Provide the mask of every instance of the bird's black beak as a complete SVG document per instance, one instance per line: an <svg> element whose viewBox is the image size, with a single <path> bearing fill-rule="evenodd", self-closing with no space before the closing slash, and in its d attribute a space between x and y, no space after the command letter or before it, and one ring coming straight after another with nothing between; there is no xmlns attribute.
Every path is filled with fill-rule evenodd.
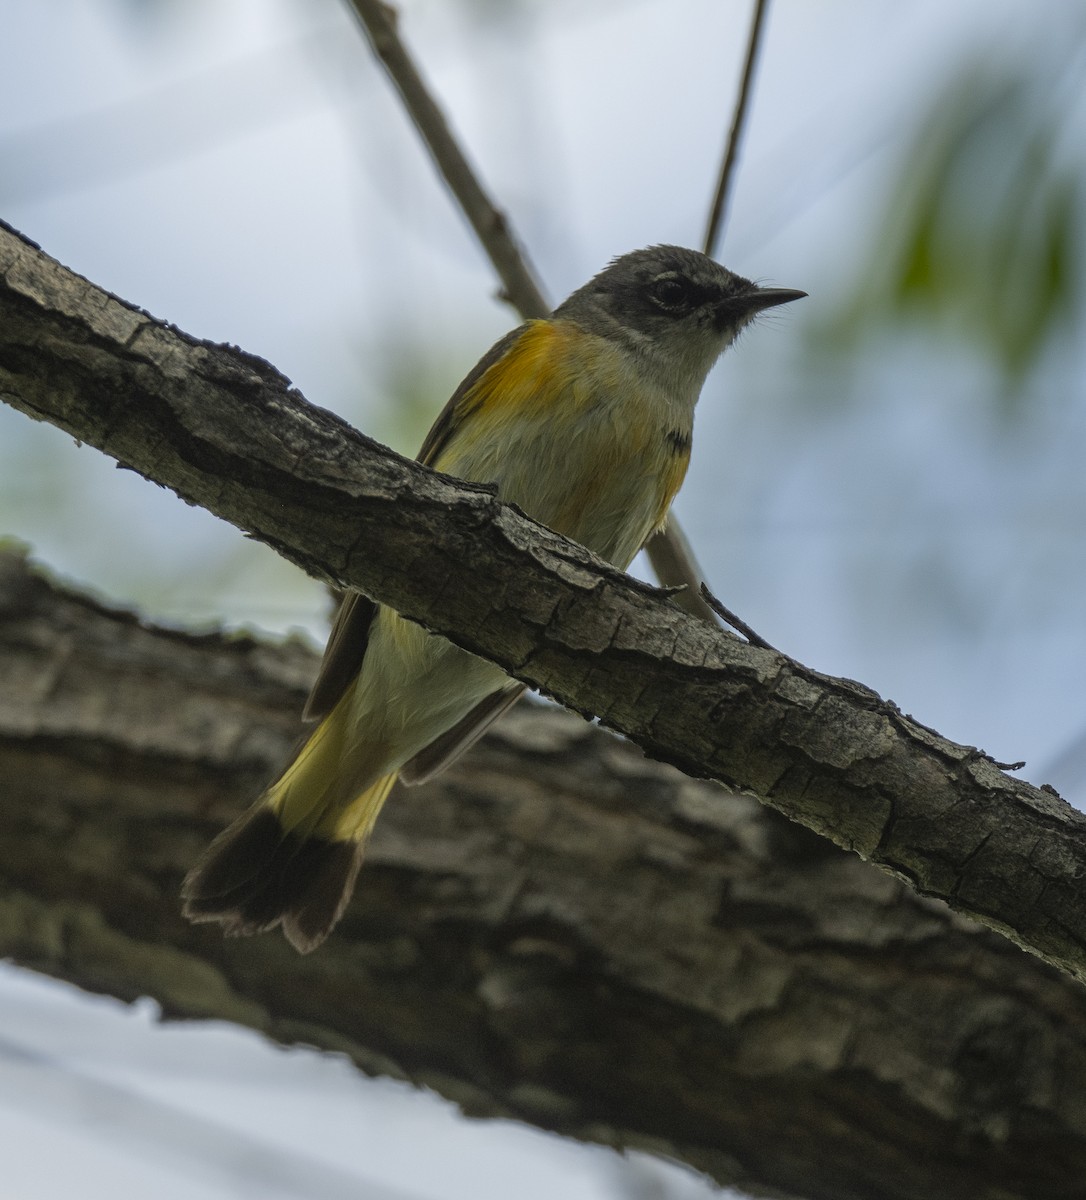
<svg viewBox="0 0 1086 1200"><path fill-rule="evenodd" d="M794 289L761 288L751 284L747 290L730 294L722 299L717 306L715 320L718 329L722 332L730 328L734 330L741 328L763 310L780 305L805 297L807 293Z"/></svg>
<svg viewBox="0 0 1086 1200"><path fill-rule="evenodd" d="M746 311L751 314L773 307L788 303L806 297L807 293L799 290L776 288L754 288L739 299Z"/></svg>

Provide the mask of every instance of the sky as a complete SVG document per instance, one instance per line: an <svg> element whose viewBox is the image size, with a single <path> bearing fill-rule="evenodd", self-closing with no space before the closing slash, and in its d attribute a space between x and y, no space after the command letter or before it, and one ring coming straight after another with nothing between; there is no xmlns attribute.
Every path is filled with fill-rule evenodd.
<svg viewBox="0 0 1086 1200"><path fill-rule="evenodd" d="M1025 776L1075 794L1085 780L1076 751L1086 726L1079 667L1086 644L1080 435L1086 434L1083 354L1069 351L1038 376L1029 425L1001 435L988 418L990 379L975 356L915 335L868 347L848 372L849 410L802 388L825 314L847 303L863 265L878 258L879 221L922 108L968 61L993 64L1052 51L1069 6L1010 0L910 0L888 7L854 0L774 0L722 258L736 272L811 295L748 333L712 375L700 406L691 473L675 508L716 593L773 643L818 669L860 679L951 737L1030 764ZM493 278L342 5L332 0L56 0L47 6L0 0L7 55L0 83L0 215L69 267L199 337L237 344L272 361L314 401L410 454L457 380L516 319L496 298ZM272 1194L254 1166L274 1151L281 1195L348 1195L364 1171L375 1196L500 1196L512 1162L539 1162L540 1195L618 1196L624 1169L617 1158L504 1125L465 1124L443 1103L303 1051L284 1053L223 1027L158 1027L150 1003L129 1010L8 968L0 974L0 1142L23 1149L12 1167L23 1198L125 1194L222 1197ZM699 243L743 53L748 6L703 0L618 0L477 6L408 0L401 28L555 300L619 253L652 242ZM0 408L0 524L63 576L163 621L323 632L324 592L266 549L51 429ZM660 1185L683 1198L700 1185L675 1171Z"/></svg>

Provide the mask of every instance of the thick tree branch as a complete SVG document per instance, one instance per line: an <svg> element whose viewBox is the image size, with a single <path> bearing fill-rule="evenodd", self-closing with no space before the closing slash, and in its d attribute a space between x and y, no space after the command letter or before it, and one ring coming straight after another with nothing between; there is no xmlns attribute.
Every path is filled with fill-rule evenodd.
<svg viewBox="0 0 1086 1200"><path fill-rule="evenodd" d="M0 230L0 394L30 416L49 421L258 537L312 573L363 590L585 714L595 714L656 757L689 773L749 789L776 809L912 882L920 893L941 898L1080 978L1086 978L1086 819L1056 796L1005 775L979 751L944 740L856 682L822 676L773 651L749 645L688 615L655 590L614 570L475 487L439 476L376 445L330 414L310 406L268 365L237 350L196 341L92 286L7 230Z"/></svg>
<svg viewBox="0 0 1086 1200"><path fill-rule="evenodd" d="M0 951L17 962L126 999L150 993L170 1016L231 1019L278 1038L348 1053L365 1071L398 1075L432 1086L477 1116L512 1115L581 1139L652 1149L684 1160L724 1183L832 1200L1061 1200L1077 1194L1086 1171L1086 992L1071 980L754 802L643 759L636 749L560 711L522 706L441 781L394 794L377 827L354 903L320 954L300 958L278 936L231 942L181 921L176 889L193 856L278 767L291 742L316 655L296 643L274 646L241 636L182 636L53 587L13 554L0 555Z"/></svg>

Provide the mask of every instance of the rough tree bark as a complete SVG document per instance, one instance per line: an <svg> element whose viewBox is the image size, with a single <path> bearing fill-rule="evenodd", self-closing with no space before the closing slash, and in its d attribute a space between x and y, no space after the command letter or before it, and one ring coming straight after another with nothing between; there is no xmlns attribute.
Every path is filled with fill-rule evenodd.
<svg viewBox="0 0 1086 1200"><path fill-rule="evenodd" d="M633 746L558 710L524 705L434 785L395 792L376 830L354 904L324 949L303 959L276 936L231 942L180 920L177 885L199 849L253 794L286 753L317 657L301 644L162 630L52 585L10 552L0 557L0 955L91 989L131 998L150 993L171 1017L221 1018L350 1055L362 1069L426 1083L477 1116L512 1115L584 1140L650 1149L684 1160L723 1183L822 1200L1050 1200L1080 1196L1086 1172L1086 994L1076 982L755 802L646 759Z"/></svg>
<svg viewBox="0 0 1086 1200"><path fill-rule="evenodd" d="M495 498L484 487L465 485L406 461L305 402L272 367L233 348L198 342L75 276L11 230L0 227L0 396L29 415L50 421L270 544L310 572L359 589L500 664L526 682L627 735L653 756L693 774L746 788L777 809L1001 932L1082 980L1086 975L1086 819L1053 793L1013 779L978 750L949 742L854 681L825 677L774 651L753 647L682 612L659 592L615 571Z"/></svg>

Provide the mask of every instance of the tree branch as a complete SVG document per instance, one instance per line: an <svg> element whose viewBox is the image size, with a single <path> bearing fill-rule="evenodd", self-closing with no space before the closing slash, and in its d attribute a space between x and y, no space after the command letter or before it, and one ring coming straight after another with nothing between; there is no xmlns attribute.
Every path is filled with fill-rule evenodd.
<svg viewBox="0 0 1086 1200"><path fill-rule="evenodd" d="M502 283L505 298L525 319L549 316L550 308L510 229L506 215L493 203L451 132L446 119L399 36L396 9L381 0L350 0L350 4L373 50L397 89L408 115L430 153L436 167L487 254Z"/></svg>
<svg viewBox="0 0 1086 1200"><path fill-rule="evenodd" d="M178 882L200 847L247 802L286 754L317 657L295 641L276 646L244 636L167 632L52 585L14 555L0 553L0 779L0 956L124 999L151 994L169 1016L230 1019L287 1043L301 1042L348 1054L362 1069L428 1084L476 1116L512 1116L582 1139L667 1153L738 1187L833 1200L1056 1200L1076 1195L1086 1170L1086 992L1072 981L743 796L689 780L564 712L523 705L439 782L395 794L377 826L353 905L318 956L299 957L278 937L231 941L179 919Z"/></svg>
<svg viewBox="0 0 1086 1200"><path fill-rule="evenodd" d="M378 446L330 414L307 404L272 367L235 349L196 341L97 289L6 229L0 232L0 393L28 415L49 421L259 538L313 574L359 590L500 664L517 678L623 733L653 756L689 773L748 789L781 812L910 881L921 894L939 897L1081 979L1086 978L1086 819L1056 796L1003 774L981 751L949 742L854 681L823 676L776 652L747 644L682 612L670 600L497 501L486 489L437 475Z"/></svg>
<svg viewBox="0 0 1086 1200"><path fill-rule="evenodd" d="M731 126L703 241L703 251L710 256L714 254L724 227L738 153L753 85L754 70L759 50L768 0L755 0L747 50Z"/></svg>

